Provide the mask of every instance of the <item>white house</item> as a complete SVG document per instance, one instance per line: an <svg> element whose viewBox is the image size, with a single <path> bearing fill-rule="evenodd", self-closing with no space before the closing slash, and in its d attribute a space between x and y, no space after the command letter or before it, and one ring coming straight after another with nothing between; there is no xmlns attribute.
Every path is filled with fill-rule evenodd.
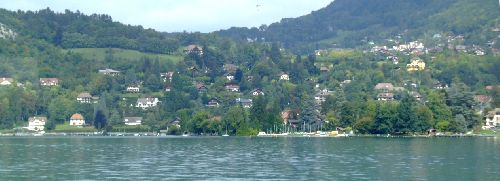
<svg viewBox="0 0 500 181"><path fill-rule="evenodd" d="M280 80L288 80L286 81L290 80L289 75L284 73L282 75L281 73Z"/></svg>
<svg viewBox="0 0 500 181"><path fill-rule="evenodd" d="M130 92L135 93L140 92L140 87L136 85L129 85L126 90L128 92Z"/></svg>
<svg viewBox="0 0 500 181"><path fill-rule="evenodd" d="M500 126L500 108L496 108L493 110L488 112L488 113L485 117L485 125L481 128L485 129L489 129L493 128L498 127Z"/></svg>
<svg viewBox="0 0 500 181"><path fill-rule="evenodd" d="M142 117L124 117L124 124L126 125L133 126L137 125L141 125L142 121Z"/></svg>
<svg viewBox="0 0 500 181"><path fill-rule="evenodd" d="M81 114L75 113L77 114L73 114L70 118L70 125L73 126L81 126L85 124L85 120L83 116Z"/></svg>
<svg viewBox="0 0 500 181"><path fill-rule="evenodd" d="M262 95L263 97L264 93L261 89L257 88L258 89L255 89L251 92L252 96L257 96Z"/></svg>
<svg viewBox="0 0 500 181"><path fill-rule="evenodd" d="M33 116L35 117L30 117L28 121L28 130L37 131L43 131L46 123L47 121L47 117L37 116Z"/></svg>
<svg viewBox="0 0 500 181"><path fill-rule="evenodd" d="M13 78L7 78L3 77L1 78L0 79L0 86L5 86L12 85L13 81L14 81Z"/></svg>
<svg viewBox="0 0 500 181"><path fill-rule="evenodd" d="M59 85L59 79L57 78L40 78L40 85L43 86L55 86Z"/></svg>
<svg viewBox="0 0 500 181"><path fill-rule="evenodd" d="M151 107L155 107L160 101L159 102L158 98L139 98L137 101L135 108L136 107L137 107L145 109Z"/></svg>

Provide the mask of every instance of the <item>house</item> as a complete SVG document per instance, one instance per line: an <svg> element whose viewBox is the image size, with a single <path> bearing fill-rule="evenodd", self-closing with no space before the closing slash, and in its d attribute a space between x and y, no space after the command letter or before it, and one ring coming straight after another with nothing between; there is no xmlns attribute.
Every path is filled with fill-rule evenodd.
<svg viewBox="0 0 500 181"><path fill-rule="evenodd" d="M394 100L394 94L392 93L379 93L377 96L377 100L382 101L390 101Z"/></svg>
<svg viewBox="0 0 500 181"><path fill-rule="evenodd" d="M422 96L422 95L417 92L412 91L412 92L409 93L411 97L412 96L414 98L416 99L414 100L421 101L423 97Z"/></svg>
<svg viewBox="0 0 500 181"><path fill-rule="evenodd" d="M406 65L407 71L415 71L424 70L425 68L425 62L420 59L416 58L418 59L413 59L411 63Z"/></svg>
<svg viewBox="0 0 500 181"><path fill-rule="evenodd" d="M43 86L55 86L59 85L59 79L57 78L40 78L40 85Z"/></svg>
<svg viewBox="0 0 500 181"><path fill-rule="evenodd" d="M172 88L171 86L165 86L165 90L166 92L170 92Z"/></svg>
<svg viewBox="0 0 500 181"><path fill-rule="evenodd" d="M254 89L251 93L252 96L258 96L262 95L263 97L264 93L260 88L256 88L258 89Z"/></svg>
<svg viewBox="0 0 500 181"><path fill-rule="evenodd" d="M500 108L496 108L493 110L488 112L488 113L485 117L485 125L481 128L485 129L488 129L495 128L500 126Z"/></svg>
<svg viewBox="0 0 500 181"><path fill-rule="evenodd" d="M226 79L230 81L234 80L235 78L235 76L229 73L225 74Z"/></svg>
<svg viewBox="0 0 500 181"><path fill-rule="evenodd" d="M326 101L327 95L328 97L331 93L331 91L326 90L328 89L324 89L322 90L321 90L316 94L314 98L316 103L320 105L321 105L321 103Z"/></svg>
<svg viewBox="0 0 500 181"><path fill-rule="evenodd" d="M225 89L228 91L233 92L239 92L240 90L240 86L236 84L232 83L229 83L225 85Z"/></svg>
<svg viewBox="0 0 500 181"><path fill-rule="evenodd" d="M13 85L11 84L15 81L14 80L13 78L7 78L4 77L0 78L0 86L4 86Z"/></svg>
<svg viewBox="0 0 500 181"><path fill-rule="evenodd" d="M30 117L28 120L28 130L35 131L43 131L46 123L47 121L47 117L39 116L33 116L35 117Z"/></svg>
<svg viewBox="0 0 500 181"><path fill-rule="evenodd" d="M142 108L144 109L157 106L158 103L160 102L158 98L139 98L137 101L135 108L136 107Z"/></svg>
<svg viewBox="0 0 500 181"><path fill-rule="evenodd" d="M374 89L381 92L392 92L394 90L394 86L390 83L378 83L375 87Z"/></svg>
<svg viewBox="0 0 500 181"><path fill-rule="evenodd" d="M254 80L254 76L246 76L246 80L249 82L253 81Z"/></svg>
<svg viewBox="0 0 500 181"><path fill-rule="evenodd" d="M280 76L280 80L286 80L286 81L290 80L289 75L285 73L282 73Z"/></svg>
<svg viewBox="0 0 500 181"><path fill-rule="evenodd" d="M83 116L81 114L75 113L77 114L73 114L70 118L70 125L73 126L81 126L85 124L85 120Z"/></svg>
<svg viewBox="0 0 500 181"><path fill-rule="evenodd" d="M201 56L202 54L203 56L203 48L201 46L193 44L186 46L184 50L184 53L188 54L193 53Z"/></svg>
<svg viewBox="0 0 500 181"><path fill-rule="evenodd" d="M94 103L96 102L98 98L96 97L91 96L91 94L87 92L82 92L84 93L80 93L77 97L77 101L80 103Z"/></svg>
<svg viewBox="0 0 500 181"><path fill-rule="evenodd" d="M127 92L136 93L140 92L140 87L137 85L131 85L127 86L126 90Z"/></svg>
<svg viewBox="0 0 500 181"><path fill-rule="evenodd" d="M287 124L290 117L291 112L290 110L286 110L281 112L281 117L285 125L286 124Z"/></svg>
<svg viewBox="0 0 500 181"><path fill-rule="evenodd" d="M478 106L481 111L482 112L485 108L490 107L490 103L492 102L493 98L491 96L483 95L476 95L473 97L475 102L476 102Z"/></svg>
<svg viewBox="0 0 500 181"><path fill-rule="evenodd" d="M236 99L236 103L240 105L244 108L251 108L253 104L252 101L252 99L248 99L238 98Z"/></svg>
<svg viewBox="0 0 500 181"><path fill-rule="evenodd" d="M132 126L141 125L142 121L142 117L124 117L124 123L125 125Z"/></svg>
<svg viewBox="0 0 500 181"><path fill-rule="evenodd" d="M169 82L173 81L172 80L172 79L174 72L167 72L165 73L160 73L160 79L161 77L164 82L170 81Z"/></svg>
<svg viewBox="0 0 500 181"><path fill-rule="evenodd" d="M455 49L457 52L461 52L466 53L467 51L467 47L464 45L457 45L456 44Z"/></svg>
<svg viewBox="0 0 500 181"><path fill-rule="evenodd" d="M220 103L218 99L214 98L211 98L208 102L206 106L209 107L219 107Z"/></svg>
<svg viewBox="0 0 500 181"><path fill-rule="evenodd" d="M231 64L224 64L223 66L223 70L228 73L235 73L239 67L237 65Z"/></svg>
<svg viewBox="0 0 500 181"><path fill-rule="evenodd" d="M320 72L322 73L326 73L329 72L329 68L325 66L321 66L320 68Z"/></svg>
<svg viewBox="0 0 500 181"><path fill-rule="evenodd" d="M120 71L115 70L107 68L103 70L98 70L99 75L100 74L109 75L113 76L121 74L120 73Z"/></svg>
<svg viewBox="0 0 500 181"><path fill-rule="evenodd" d="M207 92L208 90L208 89L204 83L196 83L196 84L195 86L199 93Z"/></svg>
<svg viewBox="0 0 500 181"><path fill-rule="evenodd" d="M435 89L439 90L448 88L448 85L440 82L439 81L433 84L433 89Z"/></svg>
<svg viewBox="0 0 500 181"><path fill-rule="evenodd" d="M341 82L340 85L342 87L346 85L351 83L353 81L351 80L345 80Z"/></svg>

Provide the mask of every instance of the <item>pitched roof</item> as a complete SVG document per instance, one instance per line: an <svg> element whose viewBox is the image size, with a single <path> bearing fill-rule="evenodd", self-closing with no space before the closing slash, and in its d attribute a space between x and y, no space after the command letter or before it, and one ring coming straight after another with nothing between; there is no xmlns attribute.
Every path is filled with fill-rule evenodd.
<svg viewBox="0 0 500 181"><path fill-rule="evenodd" d="M385 89L392 90L393 88L393 87L392 83L378 83L375 87L374 89L377 90Z"/></svg>
<svg viewBox="0 0 500 181"><path fill-rule="evenodd" d="M92 98L91 94L87 92L83 92L81 93L76 97L81 98Z"/></svg>
<svg viewBox="0 0 500 181"><path fill-rule="evenodd" d="M77 113L75 114L73 114L70 118L70 120L84 120L84 118L81 114Z"/></svg>
<svg viewBox="0 0 500 181"><path fill-rule="evenodd" d="M36 120L40 120L42 122L46 122L47 121L47 117L41 116L32 116L34 117L29 117L28 121L30 122L34 122Z"/></svg>

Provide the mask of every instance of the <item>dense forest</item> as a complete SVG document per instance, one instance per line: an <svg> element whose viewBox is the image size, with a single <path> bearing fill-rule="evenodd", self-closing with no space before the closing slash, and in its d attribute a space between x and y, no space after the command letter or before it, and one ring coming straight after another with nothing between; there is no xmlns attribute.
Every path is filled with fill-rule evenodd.
<svg viewBox="0 0 500 181"><path fill-rule="evenodd" d="M500 107L500 61L495 53L499 34L491 28L498 25L498 17L484 20L499 11L488 11L496 6L489 7L473 21L481 26L463 24L462 20L450 21L453 11L478 5L476 1L468 3L464 1L393 1L389 0L371 1L338 1L323 9L296 19L286 19L259 30L249 29L233 29L212 33L165 33L113 21L109 15L87 15L77 12L56 13L48 9L32 12L0 10L0 80L14 80L0 88L0 130L24 127L31 116L45 116L49 119L45 126L48 131L78 131L89 130L122 131L151 131L168 130L168 134L181 134L185 132L193 134L220 135L226 131L231 135L253 135L260 131L273 132L292 132L345 129L362 134L401 134L424 133L430 129L462 133L482 127L484 115L493 108ZM385 50L373 51L376 46L399 44L376 41L376 39L400 39L399 43L420 40L430 47L405 51ZM333 37L341 37L337 42L352 49L314 49L302 48ZM65 129L71 116L76 113L82 114L88 127ZM142 124L137 126L124 125L124 117L142 117ZM232 38L248 38L254 30L260 32L251 38L266 37L263 41L241 41ZM58 85L44 85L40 78L58 78ZM424 29L436 25L434 29L439 36L428 38ZM419 65L413 70L406 65L417 61L426 62L423 67ZM159 98L153 105L142 105L145 98ZM494 41L489 45L472 46L466 43ZM80 101L84 92L91 96L92 101ZM448 38L452 35L465 34L460 37ZM404 16L405 11L418 11ZM375 12L388 17L373 16ZM458 24L444 26L442 22ZM137 56L123 55L132 52ZM372 2L378 5L364 6ZM461 46L469 48L462 52ZM328 27L331 31L319 28Z"/></svg>

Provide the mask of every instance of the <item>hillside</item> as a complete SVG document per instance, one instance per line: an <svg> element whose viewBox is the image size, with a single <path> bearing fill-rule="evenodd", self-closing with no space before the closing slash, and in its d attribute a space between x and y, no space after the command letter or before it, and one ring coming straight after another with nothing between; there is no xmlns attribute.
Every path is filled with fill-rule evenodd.
<svg viewBox="0 0 500 181"><path fill-rule="evenodd" d="M397 0L336 0L326 7L297 18L285 18L279 22L257 28L232 28L215 32L220 35L243 41L281 42L286 47L291 48L298 52L310 52L316 49L337 47L348 48L356 47L370 41L379 41L399 35L408 40L422 38L427 34L443 33L450 34L462 34L470 40L469 44L485 43L495 35L484 34L492 28L500 25L500 13L498 3L492 0L480 0L476 1L464 0L407 0L403 1ZM484 33L479 37L478 33Z"/></svg>

